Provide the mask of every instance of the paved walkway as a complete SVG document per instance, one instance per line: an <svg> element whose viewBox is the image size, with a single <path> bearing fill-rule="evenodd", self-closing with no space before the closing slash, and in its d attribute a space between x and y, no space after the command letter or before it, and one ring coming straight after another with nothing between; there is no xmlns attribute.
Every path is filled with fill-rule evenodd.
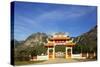
<svg viewBox="0 0 100 67"><path fill-rule="evenodd" d="M79 62L79 60L73 59L69 59L61 58L58 58L54 59L53 61L53 59L45 61L40 63L35 63L38 64L49 64L62 63L70 63L75 62Z"/></svg>

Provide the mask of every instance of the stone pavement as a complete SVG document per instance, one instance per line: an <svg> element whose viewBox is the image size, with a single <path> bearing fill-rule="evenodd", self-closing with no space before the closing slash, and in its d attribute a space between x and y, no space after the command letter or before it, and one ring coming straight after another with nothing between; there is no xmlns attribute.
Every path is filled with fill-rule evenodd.
<svg viewBox="0 0 100 67"><path fill-rule="evenodd" d="M71 59L60 58L56 58L54 59L49 60L39 63L35 63L38 64L49 64L62 63L68 63L77 62L81 62L83 60L79 61L81 60Z"/></svg>

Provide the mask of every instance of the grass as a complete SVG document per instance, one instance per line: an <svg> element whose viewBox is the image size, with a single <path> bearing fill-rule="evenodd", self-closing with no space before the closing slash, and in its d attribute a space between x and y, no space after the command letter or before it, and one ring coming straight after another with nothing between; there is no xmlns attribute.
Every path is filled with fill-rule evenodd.
<svg viewBox="0 0 100 67"><path fill-rule="evenodd" d="M38 63L46 61L44 60L40 61L15 61L15 65L25 65Z"/></svg>

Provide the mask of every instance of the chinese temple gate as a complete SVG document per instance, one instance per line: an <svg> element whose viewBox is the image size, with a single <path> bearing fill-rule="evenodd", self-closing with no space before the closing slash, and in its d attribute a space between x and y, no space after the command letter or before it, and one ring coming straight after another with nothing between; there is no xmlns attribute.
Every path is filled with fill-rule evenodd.
<svg viewBox="0 0 100 67"><path fill-rule="evenodd" d="M75 44L74 42L73 44L73 39L72 39L67 35L64 34L66 33L57 33L55 34L51 37L47 39L47 43L45 45L46 48L49 48L47 50L47 54L49 59L55 59L55 46L57 45L61 46L59 45L64 45L65 47L65 58L68 59L66 58L71 58L72 56L72 49ZM53 51L50 51L51 50Z"/></svg>

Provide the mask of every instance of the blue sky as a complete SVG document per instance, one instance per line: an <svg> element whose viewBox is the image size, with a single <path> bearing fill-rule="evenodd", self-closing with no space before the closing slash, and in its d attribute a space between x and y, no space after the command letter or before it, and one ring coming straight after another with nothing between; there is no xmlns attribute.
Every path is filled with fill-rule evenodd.
<svg viewBox="0 0 100 67"><path fill-rule="evenodd" d="M97 24L97 7L95 6L88 6L72 5L55 4L39 3L22 2L15 2L14 15L14 33L15 39L20 40L24 40L30 35L33 33L39 32L43 32L49 34L51 34L57 32L68 32L71 37L75 37L81 35L81 34L86 32L90 30L92 28Z"/></svg>

